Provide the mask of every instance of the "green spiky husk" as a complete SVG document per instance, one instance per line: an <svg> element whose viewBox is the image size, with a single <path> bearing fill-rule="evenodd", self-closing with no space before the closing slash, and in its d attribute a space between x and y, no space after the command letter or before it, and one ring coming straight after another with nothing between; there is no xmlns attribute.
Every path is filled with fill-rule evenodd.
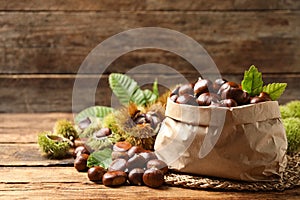
<svg viewBox="0 0 300 200"><path fill-rule="evenodd" d="M122 114L118 111L116 111L116 112L108 114L103 120L103 127L106 127L110 129L115 136L116 137L118 137L118 141L122 141L126 139L126 132L121 128L119 123L117 122L116 117L116 116Z"/></svg>
<svg viewBox="0 0 300 200"><path fill-rule="evenodd" d="M53 135L51 132L45 131L38 135L38 144L42 152L46 154L49 158L56 159L60 159L65 157L69 154L70 144L66 141L55 141L48 138L47 135Z"/></svg>
<svg viewBox="0 0 300 200"><path fill-rule="evenodd" d="M134 146L140 146L145 149L154 150L154 145L155 139L157 132L150 127L150 125L136 125L132 119L133 115L138 108L134 105L130 105L130 106L119 110L106 116L103 121L103 126L111 129L113 133L111 138L115 138L115 141L126 141L130 143ZM164 117L163 113L165 109L159 104L154 104L151 106L143 109L144 112L151 110L159 114L157 115L162 118Z"/></svg>
<svg viewBox="0 0 300 200"><path fill-rule="evenodd" d="M298 118L285 118L287 119L283 119L283 124L286 131L287 138L288 142L288 153L294 153L300 151L300 119Z"/></svg>
<svg viewBox="0 0 300 200"><path fill-rule="evenodd" d="M108 137L100 139L96 139L92 137L90 137L86 142L86 144L87 146L95 151L97 151L105 148L110 147L112 146L112 142Z"/></svg>
<svg viewBox="0 0 300 200"><path fill-rule="evenodd" d="M86 129L82 130L78 128L77 128L79 135L80 138L88 138L93 136L93 133L101 129L102 128L102 124L101 119L94 117L90 117L91 123Z"/></svg>
<svg viewBox="0 0 300 200"><path fill-rule="evenodd" d="M59 135L63 137L68 139L73 140L78 138L78 134L76 130L70 121L69 121L65 119L61 119L63 120L59 120L55 123L53 132L55 133L53 134Z"/></svg>

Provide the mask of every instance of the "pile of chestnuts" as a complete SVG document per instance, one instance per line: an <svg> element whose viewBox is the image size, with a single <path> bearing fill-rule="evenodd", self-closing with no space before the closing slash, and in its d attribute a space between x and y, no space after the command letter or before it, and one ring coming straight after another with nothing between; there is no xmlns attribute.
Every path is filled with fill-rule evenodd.
<svg viewBox="0 0 300 200"><path fill-rule="evenodd" d="M252 104L267 101L271 101L270 97L266 92L262 92L257 96L252 97L245 91L243 91L241 85L234 82L230 82L224 79L217 79L213 82L207 79L198 78L200 79L195 83L185 84L177 87L171 92L170 97L171 100L179 104L185 104L197 106L207 106L230 107L234 107L247 104Z"/></svg>
<svg viewBox="0 0 300 200"><path fill-rule="evenodd" d="M146 150L139 146L132 146L129 142L123 141L114 144L112 148L112 162L107 170L100 166L96 166L89 168L87 166L87 160L89 156L89 153L85 146L81 146L77 147L74 152L75 161L74 162L74 166L78 171L83 172L87 172L89 180L94 182L101 183L106 186L114 187L123 185L127 184L134 185L145 185L154 188L160 187L164 182L164 176L168 171L168 167L166 163L160 160L156 157L155 153L148 150Z"/></svg>

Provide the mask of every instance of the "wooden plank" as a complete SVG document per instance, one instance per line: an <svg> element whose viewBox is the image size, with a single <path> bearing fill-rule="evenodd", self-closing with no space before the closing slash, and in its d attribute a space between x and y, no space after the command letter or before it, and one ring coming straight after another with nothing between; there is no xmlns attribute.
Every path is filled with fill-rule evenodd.
<svg viewBox="0 0 300 200"><path fill-rule="evenodd" d="M55 183L59 182L64 183L76 183L91 184L87 176L87 173L83 172L79 172L73 167L31 167L26 166L22 167L0 167L0 183L10 184L21 183Z"/></svg>
<svg viewBox="0 0 300 200"><path fill-rule="evenodd" d="M0 122L1 120L0 128L7 129L12 129L23 132L24 127L25 128L38 129L52 129L53 126L57 119L65 119L70 120L74 119L71 113L46 113L32 114L28 113L24 114L20 113L16 114L6 114L0 113Z"/></svg>
<svg viewBox="0 0 300 200"><path fill-rule="evenodd" d="M37 143L37 134L42 131L47 130L51 131L56 121L60 119L64 119L73 120L73 115L70 113L51 113L47 114L0 114L0 122L1 120L0 129L0 143Z"/></svg>
<svg viewBox="0 0 300 200"><path fill-rule="evenodd" d="M244 11L249 10L270 10L285 9L289 9L293 10L295 9L299 9L299 2L295 1L289 1L279 0L275 1L245 0L226 0L221 2L219 1L190 0L184 2L179 0L175 1L169 0L165 1L161 1L149 0L149 7L151 6L152 9L169 10L193 10L191 11L200 10L240 10Z"/></svg>
<svg viewBox="0 0 300 200"><path fill-rule="evenodd" d="M300 11L234 12L169 12L151 11L147 12L139 11L134 13L125 11L121 12L112 11L110 12L8 12L0 12L0 36L4 42L0 44L0 51L3 56L0 66L0 73L48 73L76 73L83 60L94 47L104 40L122 31L137 27L154 26L169 28L176 30L193 38L205 47L223 73L243 73L244 68L248 68L251 63L263 67L263 72L270 73L280 73L283 68L286 73L300 73L300 36L299 31L300 19ZM110 71L125 72L136 63L159 62L174 66L183 72L188 65L182 61L178 64L175 54L162 54L162 52L133 52L133 57L125 56L116 61ZM185 46L177 45L181 50Z"/></svg>
<svg viewBox="0 0 300 200"><path fill-rule="evenodd" d="M65 112L72 112L72 95L75 76L64 76L61 78L37 78L33 77L21 78L10 78L7 75L6 78L0 78L0 97L1 101L0 108L0 112ZM98 80L93 76L86 76L83 80L83 85L78 89L80 93L86 95L80 95L79 103L75 105L77 111L80 111L87 107L94 105L113 106L112 101L116 102L111 93L111 90L108 85L107 75L102 77L97 88L96 95L93 91L88 80ZM283 104L291 100L299 99L300 93L298 83L300 76L300 74L265 74L263 79L265 83L278 82L285 82L289 84L283 96L279 99L279 103ZM157 77L159 84L167 88L160 87L161 95L165 89L184 82L179 75L137 74L139 75L131 76L140 83L152 83ZM225 74L224 77L228 80L239 82L242 80L243 74L235 75ZM196 81L200 74L195 73L193 74L183 74L184 78L191 82ZM91 99L95 96L95 102ZM87 93L93 94L88 96Z"/></svg>
<svg viewBox="0 0 300 200"><path fill-rule="evenodd" d="M144 186L125 186L114 188L109 188L102 185L89 182L80 183L68 181L62 182L59 178L60 173L50 175L57 177L57 182L46 182L46 180L39 180L42 182L24 183L17 183L0 184L0 193L2 198L11 199L19 198L38 199L42 197L49 197L57 199L120 199L120 195L124 199L136 199L134 198L143 199L212 199L219 200L228 198L237 200L260 199L268 199L272 200L275 199L284 200L289 199L294 200L298 199L300 192L298 188L281 192L234 192L195 190L164 186L158 189L154 189ZM39 171L40 174L47 170ZM75 180L71 176L69 180ZM35 169L30 169L31 171Z"/></svg>
<svg viewBox="0 0 300 200"><path fill-rule="evenodd" d="M1 126L0 131L0 143L4 144L9 143L36 143L37 141L37 134L42 131L47 130L51 131L52 129L52 127L48 129L44 128L37 128L33 127L29 128L22 128L21 131L17 128L2 128ZM39 120L36 121L39 122Z"/></svg>
<svg viewBox="0 0 300 200"><path fill-rule="evenodd" d="M2 0L0 2L0 10L10 11L11 10L19 10L23 11L32 10L39 11L43 10L60 11L96 11L119 10L133 11L140 10L156 10L179 11L211 10L264 10L268 9L272 10L281 9L299 9L300 7L299 1L295 0L291 0L287 1L283 0L270 1L250 0L228 0L222 1L212 0L208 1L202 0L189 0L185 1L173 0L158 1L152 0L125 0L114 2L107 0L87 0L83 3L82 1L78 0L67 0L63 1L59 0L52 0L46 1L41 4L38 0L26 0L20 1L12 0L8 1Z"/></svg>
<svg viewBox="0 0 300 200"><path fill-rule="evenodd" d="M55 165L66 166L72 166L75 159L71 158L60 160L52 160L45 157L41 155L41 153L39 150L38 144L34 143L36 144L0 144L0 166L48 166Z"/></svg>

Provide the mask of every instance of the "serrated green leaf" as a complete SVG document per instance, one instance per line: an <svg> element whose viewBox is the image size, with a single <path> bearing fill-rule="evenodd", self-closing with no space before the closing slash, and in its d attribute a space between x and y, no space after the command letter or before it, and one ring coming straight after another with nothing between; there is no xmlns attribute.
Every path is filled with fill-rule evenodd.
<svg viewBox="0 0 300 200"><path fill-rule="evenodd" d="M126 105L127 105L131 102L132 102L139 106L144 106L149 103L151 103L158 98L158 88L157 81L154 82L153 87L153 92L149 90L143 90L138 86L137 82L132 79L128 76L123 74L116 73L112 73L109 77L109 81L110 87L119 100L121 104Z"/></svg>
<svg viewBox="0 0 300 200"><path fill-rule="evenodd" d="M113 108L104 106L93 106L88 108L87 108L82 111L75 116L74 120L75 124L77 124L84 119L88 117L91 117L104 118L105 116L113 111Z"/></svg>
<svg viewBox="0 0 300 200"><path fill-rule="evenodd" d="M248 92L250 96L254 96L259 94L262 90L263 86L262 73L261 74L253 64L249 69L248 71L246 70L244 74L244 77L241 83L242 87L242 89Z"/></svg>
<svg viewBox="0 0 300 200"><path fill-rule="evenodd" d="M130 102L132 102L136 104L137 105L146 105L147 101L144 95L144 94L143 90L142 90L138 88L133 94L130 99Z"/></svg>
<svg viewBox="0 0 300 200"><path fill-rule="evenodd" d="M146 98L147 103L151 103L157 100L157 96L151 91L147 89L146 89L142 92L144 92L145 100Z"/></svg>
<svg viewBox="0 0 300 200"><path fill-rule="evenodd" d="M158 83L157 79L156 79L153 84L153 89L152 87L153 94L155 94L158 99L159 96Z"/></svg>
<svg viewBox="0 0 300 200"><path fill-rule="evenodd" d="M262 91L268 93L269 95L272 100L276 100L281 96L285 89L287 85L287 83L272 83L264 86L263 87Z"/></svg>
<svg viewBox="0 0 300 200"><path fill-rule="evenodd" d="M95 166L100 166L106 169L108 168L112 161L112 155L111 157L112 152L111 148L105 148L105 149L98 151L96 151L91 154L90 155L87 161L87 165L89 168Z"/></svg>
<svg viewBox="0 0 300 200"><path fill-rule="evenodd" d="M109 75L109 83L110 87L119 100L121 104L126 105L128 105L134 95L135 95L134 98L138 98L139 96L141 99L140 94L142 92L136 91L139 90L139 87L136 81L135 81L129 77L123 74L115 73L113 73Z"/></svg>
<svg viewBox="0 0 300 200"><path fill-rule="evenodd" d="M144 105L147 103L143 92L139 87L136 81L135 81L128 76L123 74L114 73L109 75L109 83L112 90L119 100L121 104L126 105L127 105L131 102L132 102L138 105Z"/></svg>

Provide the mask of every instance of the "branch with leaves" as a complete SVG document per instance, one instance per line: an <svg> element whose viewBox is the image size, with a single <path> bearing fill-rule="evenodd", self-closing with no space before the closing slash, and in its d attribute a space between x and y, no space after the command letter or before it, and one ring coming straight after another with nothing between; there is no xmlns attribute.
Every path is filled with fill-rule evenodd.
<svg viewBox="0 0 300 200"><path fill-rule="evenodd" d="M248 92L250 96L254 96L258 95L262 92L264 92L268 94L272 100L276 100L281 96L285 89L287 85L287 83L273 83L266 85L264 85L262 78L262 73L258 71L258 69L253 65L249 68L250 69L245 71L243 80L242 80L241 84L244 91Z"/></svg>

